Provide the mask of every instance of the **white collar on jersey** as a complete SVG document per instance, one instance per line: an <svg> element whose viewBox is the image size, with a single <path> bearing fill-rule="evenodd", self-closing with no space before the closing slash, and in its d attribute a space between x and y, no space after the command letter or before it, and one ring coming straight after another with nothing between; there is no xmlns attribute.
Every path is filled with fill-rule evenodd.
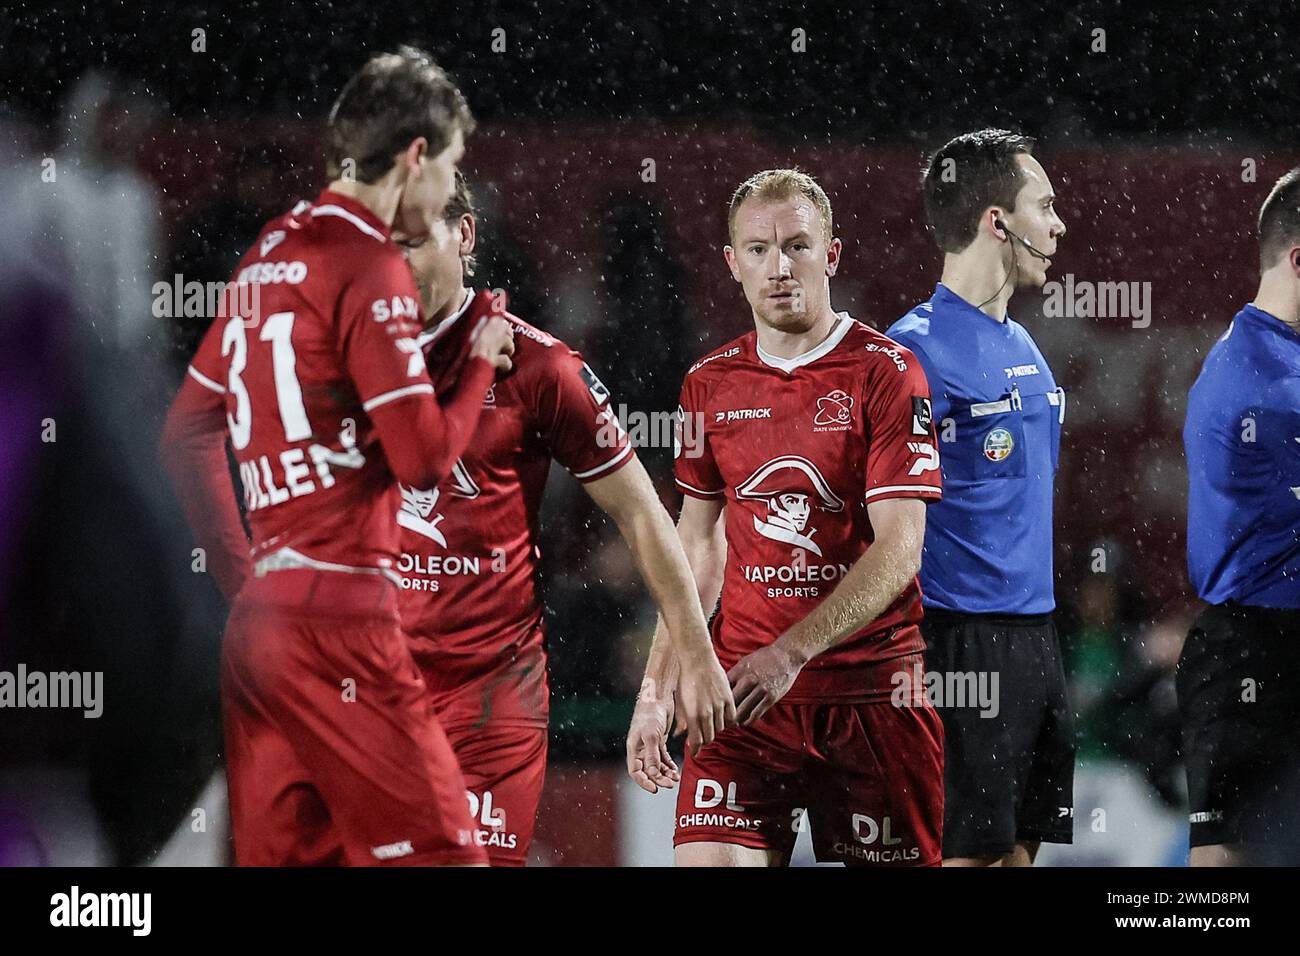
<svg viewBox="0 0 1300 956"><path fill-rule="evenodd" d="M772 355L756 344L756 352L759 359L765 364L788 373L813 362L827 354L839 344L851 328L853 320L847 312L836 313L839 317L839 323L823 341L812 349L792 358L783 358Z"/></svg>
<svg viewBox="0 0 1300 956"><path fill-rule="evenodd" d="M463 303L454 313L443 320L435 328L421 332L417 338L418 345L424 347L435 341L449 330L459 318L465 314L473 300L476 291L471 287L464 288L465 296Z"/></svg>
<svg viewBox="0 0 1300 956"><path fill-rule="evenodd" d="M389 238L371 226L359 217L343 208L332 204L313 207L311 213L312 218L322 216L338 216L349 222L364 233L381 242L386 242Z"/></svg>

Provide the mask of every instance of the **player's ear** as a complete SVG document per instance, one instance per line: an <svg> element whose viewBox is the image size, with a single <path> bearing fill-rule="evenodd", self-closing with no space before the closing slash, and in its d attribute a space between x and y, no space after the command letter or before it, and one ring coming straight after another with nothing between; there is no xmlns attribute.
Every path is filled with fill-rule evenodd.
<svg viewBox="0 0 1300 956"><path fill-rule="evenodd" d="M827 263L826 274L828 278L832 277L836 274L842 250L842 244L840 239L836 237L832 239L828 247L827 254Z"/></svg>
<svg viewBox="0 0 1300 956"><path fill-rule="evenodd" d="M728 244L724 246L724 258L730 270L734 280L737 282L741 281L737 262L734 249L732 245Z"/></svg>
<svg viewBox="0 0 1300 956"><path fill-rule="evenodd" d="M428 142L426 138L421 136L412 140L403 152L400 165L410 175L419 175L421 161L427 153L428 147Z"/></svg>
<svg viewBox="0 0 1300 956"><path fill-rule="evenodd" d="M1294 275L1300 278L1300 245L1293 245L1289 251L1288 255L1288 259Z"/></svg>
<svg viewBox="0 0 1300 956"><path fill-rule="evenodd" d="M476 245L477 235L476 221L473 215L465 212L460 218L460 232L459 253L461 257L473 255Z"/></svg>

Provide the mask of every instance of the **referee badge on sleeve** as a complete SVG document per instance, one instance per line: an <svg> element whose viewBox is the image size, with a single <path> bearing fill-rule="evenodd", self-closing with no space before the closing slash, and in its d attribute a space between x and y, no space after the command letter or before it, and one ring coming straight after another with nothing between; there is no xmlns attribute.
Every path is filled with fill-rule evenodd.
<svg viewBox="0 0 1300 956"><path fill-rule="evenodd" d="M932 417L931 399L925 397L917 396L912 396L912 420L911 433L915 436L927 436L931 433Z"/></svg>

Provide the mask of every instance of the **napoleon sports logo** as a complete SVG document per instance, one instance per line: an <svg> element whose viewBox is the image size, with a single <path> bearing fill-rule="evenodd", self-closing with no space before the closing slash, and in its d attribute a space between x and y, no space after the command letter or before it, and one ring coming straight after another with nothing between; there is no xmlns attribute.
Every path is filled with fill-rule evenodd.
<svg viewBox="0 0 1300 956"><path fill-rule="evenodd" d="M817 529L807 530L814 502L822 511L837 513L844 509L844 503L833 491L816 466L808 459L797 456L782 456L766 462L736 489L737 498L764 502L767 509L766 517L753 516L754 529L762 536L808 550L823 557L822 549L812 540Z"/></svg>
<svg viewBox="0 0 1300 956"><path fill-rule="evenodd" d="M444 514L433 514L441 495L441 489L424 490L398 484L402 501L397 517L399 526L428 538L445 548L449 545L438 526L444 519ZM458 459L453 468L451 493L456 496L471 499L477 498L481 492L462 461Z"/></svg>

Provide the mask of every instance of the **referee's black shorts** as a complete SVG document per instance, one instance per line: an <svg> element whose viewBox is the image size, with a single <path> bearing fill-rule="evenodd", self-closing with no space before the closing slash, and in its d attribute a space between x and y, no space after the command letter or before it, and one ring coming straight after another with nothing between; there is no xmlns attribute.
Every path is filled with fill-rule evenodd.
<svg viewBox="0 0 1300 956"><path fill-rule="evenodd" d="M1191 627L1178 662L1176 682L1189 791L1190 845L1300 843L1300 810L1289 787L1300 751L1300 611L1265 609L1229 603L1206 607Z"/></svg>
<svg viewBox="0 0 1300 956"><path fill-rule="evenodd" d="M989 687L996 678L997 709L945 698L938 707L945 729L945 812L943 854L945 858L999 855L1012 851L1019 842L1072 843L1075 746L1073 717L1068 702L1058 637L1051 615L985 615L927 610L921 626L927 644L926 671L958 684L962 675L983 675Z"/></svg>

